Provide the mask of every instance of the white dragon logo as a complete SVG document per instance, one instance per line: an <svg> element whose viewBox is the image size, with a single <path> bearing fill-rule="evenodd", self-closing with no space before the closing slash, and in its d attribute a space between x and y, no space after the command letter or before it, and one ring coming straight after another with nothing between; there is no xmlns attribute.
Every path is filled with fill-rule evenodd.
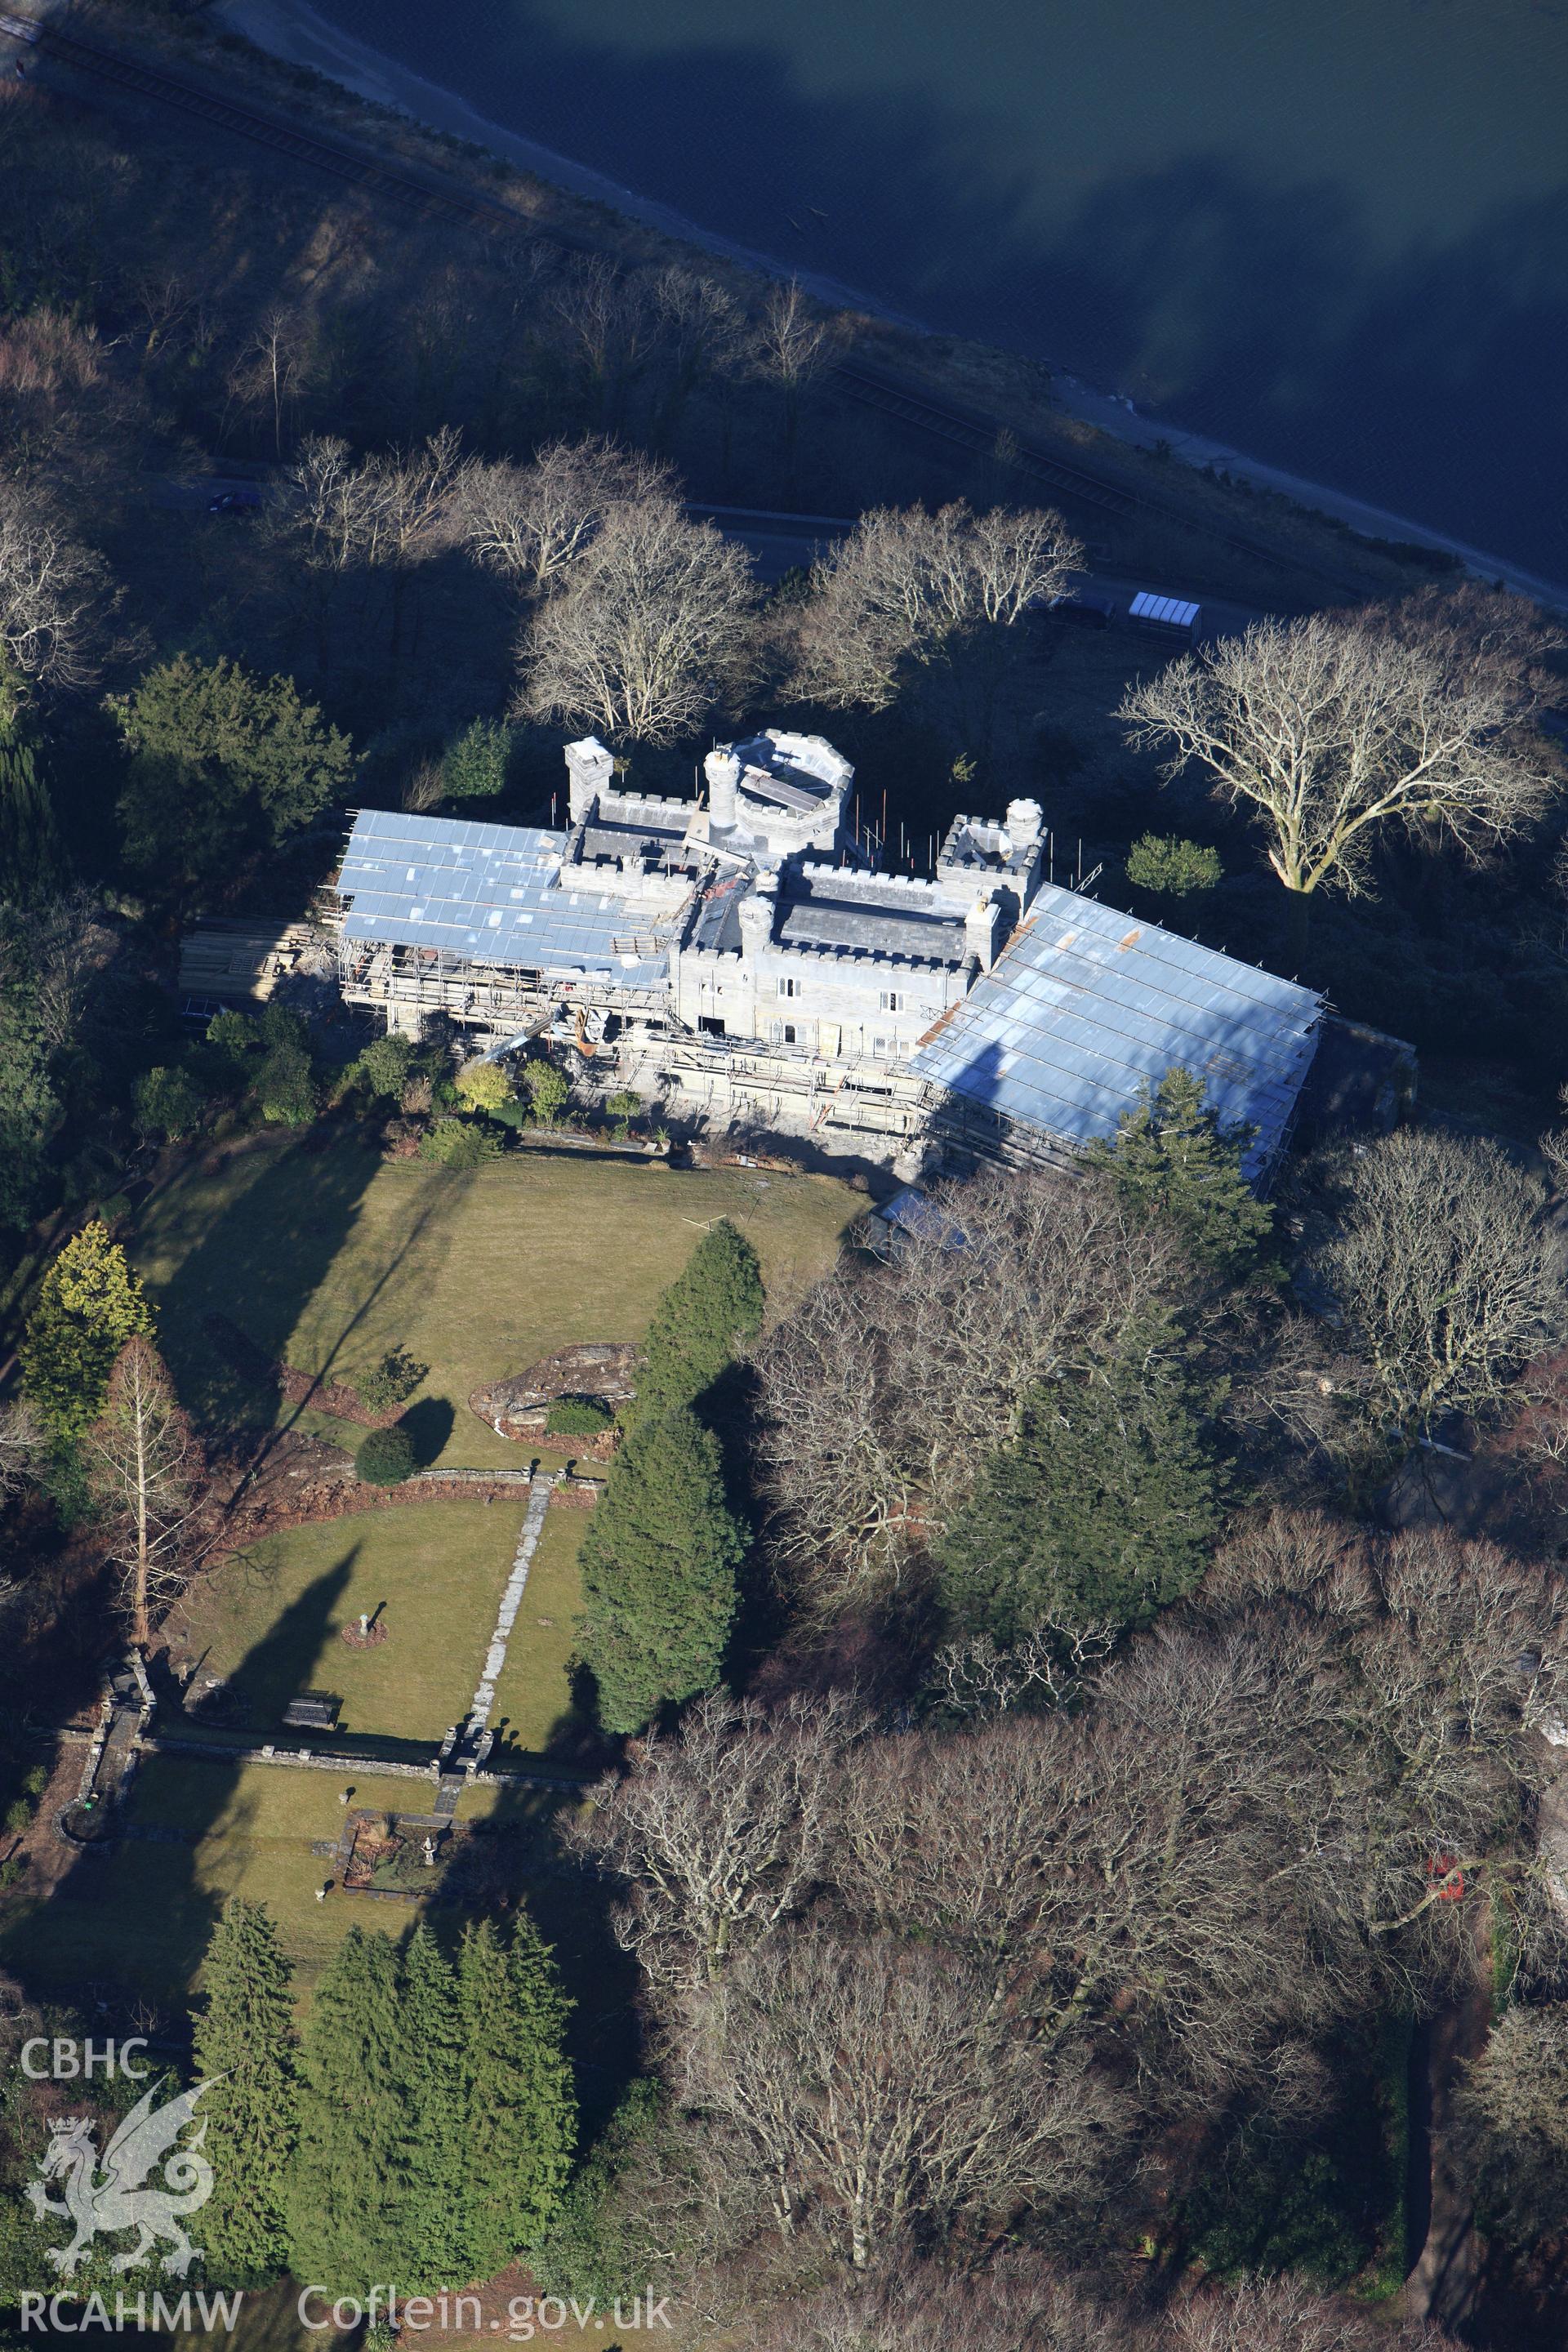
<svg viewBox="0 0 1568 2352"><path fill-rule="evenodd" d="M201 2151L206 2121L188 2147L177 2147L180 2133L194 2120L197 2102L212 2084L208 2079L153 2111L154 2085L120 2123L99 2167L91 2117L54 2118L48 2146L37 2163L40 2179L28 2183L26 2196L35 2215L58 2214L74 2223L75 2236L68 2247L46 2249L47 2260L66 2277L75 2274L96 2236L134 2229L140 2233L135 2246L112 2259L111 2269L117 2273L142 2266L159 2240L170 2242L162 2271L181 2277L203 2250L190 2243L180 2220L205 2203L215 2183L212 2167ZM167 2150L163 2189L142 2185ZM64 2201L49 2198L43 2184L65 2177Z"/></svg>

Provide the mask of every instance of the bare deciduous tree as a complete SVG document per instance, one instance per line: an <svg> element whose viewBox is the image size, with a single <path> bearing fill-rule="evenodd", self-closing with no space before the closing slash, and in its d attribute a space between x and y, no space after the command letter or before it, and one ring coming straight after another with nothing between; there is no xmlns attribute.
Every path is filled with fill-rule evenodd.
<svg viewBox="0 0 1568 2352"><path fill-rule="evenodd" d="M630 381L650 355L659 330L659 310L650 273L640 270L624 271L604 255L572 256L552 291L552 307L584 369L594 398L605 421L613 423Z"/></svg>
<svg viewBox="0 0 1568 2352"><path fill-rule="evenodd" d="M710 1987L696 2006L685 2058L688 2092L754 2148L770 2181L775 2221L787 2234L812 2212L859 2268L906 2232L1009 2216L1024 2200L1037 2208L1089 2194L1111 2145L1110 2101L1072 2058L1053 2067L999 2021L990 2021L984 1994L952 1958L884 1937L845 1942L813 1928L754 1948Z"/></svg>
<svg viewBox="0 0 1568 2352"><path fill-rule="evenodd" d="M634 1746L625 1775L608 1774L590 1791L592 1811L575 1818L565 1834L569 1851L626 1880L630 1901L616 1919L617 1935L660 1991L680 1993L714 1978L734 1958L795 1915L817 1885L841 1801L845 1754L865 1729L861 1711L841 1696L816 1702L797 1696L772 1716L758 1705L713 1693L691 1706L675 1737L654 1733Z"/></svg>
<svg viewBox="0 0 1568 2352"><path fill-rule="evenodd" d="M814 306L795 278L771 284L760 319L752 327L752 364L756 374L779 385L784 396L786 453L793 454L798 431L799 405L802 392L830 361L835 336L833 321Z"/></svg>
<svg viewBox="0 0 1568 2352"><path fill-rule="evenodd" d="M236 356L228 373L225 421L230 409L237 407L263 420L270 433L277 456L282 455L285 422L302 391L310 361L310 322L303 313L276 304L262 317Z"/></svg>
<svg viewBox="0 0 1568 2352"><path fill-rule="evenodd" d="M1488 1414L1497 1408L1520 1369L1531 1356L1568 1337L1568 1265L1561 1238L1545 1216L1542 1186L1488 1139L1407 1127L1326 1165L1333 1199L1331 1228L1310 1258L1313 1272L1372 1365L1379 1407L1403 1439L1425 1433L1444 1412Z"/></svg>
<svg viewBox="0 0 1568 2352"><path fill-rule="evenodd" d="M58 520L47 497L35 485L15 477L0 479L0 650L27 677L61 689L90 685L97 673L96 646L110 599L107 572L100 556L79 544Z"/></svg>
<svg viewBox="0 0 1568 2352"><path fill-rule="evenodd" d="M868 2278L828 2285L811 2294L782 2296L749 2338L752 2352L930 2352L940 2344L962 2345L962 2352L1161 2352L1156 2338L1127 2312L1105 2310L1033 2253L1005 2252L978 2271L960 2273L904 2257Z"/></svg>
<svg viewBox="0 0 1568 2352"><path fill-rule="evenodd" d="M23 1397L0 1408L0 1500L8 1500L18 1493L41 1465L49 1449L49 1435L35 1409Z"/></svg>
<svg viewBox="0 0 1568 2352"><path fill-rule="evenodd" d="M63 1051L77 1043L94 982L109 964L115 950L115 935L103 919L91 892L79 887L35 908L16 910L12 922L25 947L33 982L33 1006L41 1024L45 1041L52 1051Z"/></svg>
<svg viewBox="0 0 1568 2352"><path fill-rule="evenodd" d="M341 573L367 560L376 533L385 488L374 467L355 461L347 443L339 438L318 436L306 441L286 471L267 513L269 527L301 540L307 562L315 571Z"/></svg>
<svg viewBox="0 0 1568 2352"><path fill-rule="evenodd" d="M757 1354L762 1387L758 1452L773 1509L770 1539L804 1606L830 1612L847 1601L886 1590L972 1485L979 1463L1016 1433L1024 1395L1039 1380L1086 1366L1109 1338L1168 1295L1178 1277L1179 1254L1170 1235L1131 1215L1111 1188L1084 1175L992 1171L937 1192L943 1216L900 1240L890 1261L871 1270L843 1265L767 1336ZM963 1249L948 1245L953 1227L966 1238Z"/></svg>
<svg viewBox="0 0 1568 2352"><path fill-rule="evenodd" d="M658 427L666 440L693 393L707 378L730 373L737 364L743 346L744 319L739 306L727 290L713 279L672 264L656 273L651 290L669 372L668 386L659 404Z"/></svg>
<svg viewBox="0 0 1568 2352"><path fill-rule="evenodd" d="M985 715L995 694L999 656L1010 648L1009 635L1029 610L1066 592L1071 572L1083 562L1083 550L1054 511L994 508L977 515L960 501L930 515L921 509L873 510L813 574L812 593L795 618L795 686L801 693L837 707L885 708L893 698L906 665L926 665L965 649L986 673L982 682Z"/></svg>
<svg viewBox="0 0 1568 2352"><path fill-rule="evenodd" d="M980 1633L944 1644L936 1652L930 1688L952 1713L962 1716L998 1716L1023 1703L1063 1704L1078 1694L1087 1675L1108 1656L1116 1643L1117 1628L1090 1624L1076 1627L1047 1619L1008 1646L999 1646L989 1634Z"/></svg>
<svg viewBox="0 0 1568 2352"><path fill-rule="evenodd" d="M1492 2209L1506 2214L1509 2235L1523 2246L1558 2232L1568 2204L1568 2003L1510 2007L1496 2023L1485 2050L1470 2069L1458 2101L1459 2126Z"/></svg>
<svg viewBox="0 0 1568 2352"><path fill-rule="evenodd" d="M674 500L675 484L668 469L638 452L624 450L611 440L596 437L575 443L560 440L548 445L525 467L508 461L473 465L464 478L456 508L458 529L472 553L487 567L532 595L549 592L584 551L614 508Z"/></svg>
<svg viewBox="0 0 1568 2352"><path fill-rule="evenodd" d="M753 2352L930 2352L937 2344L962 2343L963 2352L1455 2352L1452 2340L1433 2330L1368 2315L1339 2296L1321 2296L1293 2279L1251 2281L1227 2287L1213 2281L1172 2300L1164 2310L1105 2305L1030 2252L1008 2252L975 2272L958 2273L906 2260L866 2281L826 2287L808 2296L783 2295L750 2338Z"/></svg>
<svg viewBox="0 0 1568 2352"><path fill-rule="evenodd" d="M691 732L712 708L736 691L752 660L756 593L747 556L710 525L689 522L672 502L652 499L637 506L613 508L556 594L544 601L522 639L521 708L527 716L595 727L611 738L659 745Z"/></svg>
<svg viewBox="0 0 1568 2352"><path fill-rule="evenodd" d="M1302 2281L1288 2278L1252 2281L1228 2291L1215 2284L1173 2306L1150 2352L1458 2352L1454 2340L1437 2329L1412 2322L1389 2326L1381 2313L1375 2318L1338 2297L1321 2297Z"/></svg>
<svg viewBox="0 0 1568 2352"><path fill-rule="evenodd" d="M1361 889L1378 838L1392 827L1446 835L1474 855L1519 833L1537 817L1551 790L1551 770L1521 731L1534 707L1533 690L1499 665L1457 663L1445 645L1358 616L1316 614L1288 622L1271 619L1177 661L1126 695L1118 712L1135 745L1166 752L1168 776L1195 763L1207 771L1218 796L1249 809L1264 832L1268 862L1284 887L1304 903L1319 888Z"/></svg>
<svg viewBox="0 0 1568 2352"><path fill-rule="evenodd" d="M159 1355L149 1340L138 1334L126 1343L112 1370L105 1412L90 1432L94 1484L114 1526L114 1556L121 1567L123 1593L134 1644L146 1647L154 1610L175 1595L183 1581L183 1545L194 1509L192 1488L198 1464L195 1444Z"/></svg>
<svg viewBox="0 0 1568 2352"><path fill-rule="evenodd" d="M1533 1851L1524 1829L1542 1785L1541 1729L1555 1720L1568 1680L1568 1594L1561 1580L1489 1544L1419 1529L1376 1542L1310 1514L1276 1513L1244 1526L1188 1607L1213 1611L1273 1652L1283 1640L1314 1650L1312 1716L1336 1727L1320 1765L1304 1759L1279 1792L1301 1890L1323 1951L1355 1954L1407 1996L1424 1998L1474 1969L1464 1887L1505 1886L1518 1959L1555 1948L1549 1859Z"/></svg>

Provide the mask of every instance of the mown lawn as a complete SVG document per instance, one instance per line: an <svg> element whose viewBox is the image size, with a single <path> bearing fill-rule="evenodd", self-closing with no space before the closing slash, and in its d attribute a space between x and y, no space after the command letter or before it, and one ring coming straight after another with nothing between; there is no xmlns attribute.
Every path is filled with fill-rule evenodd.
<svg viewBox="0 0 1568 2352"><path fill-rule="evenodd" d="M382 1160L353 1137L320 1151L297 1139L260 1136L225 1160L195 1163L146 1205L131 1250L159 1310L163 1346L184 1400L213 1422L292 1413L237 1369L206 1327L209 1315L226 1317L268 1356L353 1382L399 1343L431 1369L414 1402L416 1434L426 1459L479 1466L519 1460L519 1450L467 1411L470 1392L574 1340L639 1340L655 1301L712 1219L729 1215L757 1246L772 1298L784 1302L826 1268L863 1202L836 1178L762 1176L751 1171L680 1171L658 1163L529 1153L467 1175ZM350 1443L358 1433L339 1424L320 1423Z"/></svg>
<svg viewBox="0 0 1568 2352"><path fill-rule="evenodd" d="M593 1722L576 1707L568 1664L576 1643L576 1621L582 1603L577 1552L590 1515L574 1507L555 1505L547 1513L497 1691L493 1720L506 1746L538 1755L581 1756L594 1733Z"/></svg>
<svg viewBox="0 0 1568 2352"><path fill-rule="evenodd" d="M312 1842L335 1841L342 1832L342 1791L353 1790L352 1804L420 1814L431 1811L435 1782L356 1771L336 1774L267 1765L155 1756L143 1760L130 1801L130 1824L174 1833L169 1843L127 1837L112 1852L79 1859L46 1902L7 1898L8 1921L0 1934L0 1963L36 1996L107 1982L160 2003L179 2001L198 1986L202 1957L223 1903L232 1893L265 1904L296 1967L298 1990L307 1999L322 1968L351 1924L402 1936L424 1906L376 1902L334 1890L319 1903L316 1892L335 1874L332 1861L311 1852ZM603 2006L605 1966L597 1892L574 1876L528 1872L520 1883L543 1931L557 1945L569 1990L590 2009ZM542 1791L473 1787L459 1799L458 1822L489 1819L531 1830L536 1846L560 1799ZM437 1906L429 1914L441 1934L459 1932L464 1914L453 1906Z"/></svg>
<svg viewBox="0 0 1568 2352"><path fill-rule="evenodd" d="M227 1676L237 1701L232 1719L270 1733L280 1726L285 1706L303 1690L329 1690L342 1698L341 1729L430 1742L465 1715L478 1682L526 1507L521 1492L517 1499L409 1504L279 1533L201 1578L171 1624L205 1673ZM377 1617L389 1630L384 1643L361 1650L340 1638L363 1614Z"/></svg>

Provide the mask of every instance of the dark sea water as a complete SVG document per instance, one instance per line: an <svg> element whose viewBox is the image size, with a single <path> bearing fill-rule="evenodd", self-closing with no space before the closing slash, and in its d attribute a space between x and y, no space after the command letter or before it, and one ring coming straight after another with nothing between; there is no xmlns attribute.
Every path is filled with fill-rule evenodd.
<svg viewBox="0 0 1568 2352"><path fill-rule="evenodd" d="M325 0L317 13L511 129L800 269L829 273L934 326L1021 349L1114 387L1173 421L1568 583L1568 0Z"/></svg>

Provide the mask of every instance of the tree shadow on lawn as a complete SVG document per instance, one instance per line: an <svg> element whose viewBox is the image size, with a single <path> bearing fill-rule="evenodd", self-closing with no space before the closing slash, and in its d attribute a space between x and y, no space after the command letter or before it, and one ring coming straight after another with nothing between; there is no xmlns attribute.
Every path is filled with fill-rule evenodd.
<svg viewBox="0 0 1568 2352"><path fill-rule="evenodd" d="M180 2001L202 1958L225 1899L218 1889L200 1883L198 1851L222 1821L231 1836L244 1836L250 1814L236 1810L234 1772L219 1758L153 1759L163 1779L171 1763L181 1772L176 1822L150 1824L173 1833L153 1841L131 1836L76 1856L48 1897L13 1925L0 1955L30 2000L71 2001L93 2018L99 2000L128 2014L137 2000ZM353 1552L300 1593L247 1654L233 1680L254 1672L265 1685L285 1678L292 1662L319 1649L353 1568ZM124 1825L140 1828L140 1780L133 1780L125 1801ZM202 1737L199 1717L184 1724L164 1716L163 1727Z"/></svg>
<svg viewBox="0 0 1568 2352"><path fill-rule="evenodd" d="M447 1399L431 1396L418 1400L403 1414L398 1424L409 1439L416 1464L423 1468L436 1463L450 1438L456 1423L456 1410Z"/></svg>
<svg viewBox="0 0 1568 2352"><path fill-rule="evenodd" d="M258 1821L255 1799L239 1795L235 1770L220 1758L170 1751L152 1759L126 1800L125 1827L154 1832L75 1857L51 1895L13 1921L0 1948L0 1960L30 2000L75 2007L94 2032L132 2030L152 2008L163 2032L180 2041L189 1991L226 1895L203 1877L233 1878L221 1865L225 1841L249 1838ZM489 1915L503 1935L523 1902L553 1948L573 2008L567 2044L577 2074L585 2142L603 2126L640 2061L636 1972L610 1927L611 1888L565 1862L555 1839L554 1820L574 1792L503 1785L489 1813L471 1822L447 1898L432 1907L431 1925L454 1949L468 1920ZM358 1556L354 1546L278 1613L234 1669L229 1684L276 1716L315 1671ZM341 1824L331 1775L270 1765L258 1768L322 1792L319 1836L335 1836ZM363 1903L354 1916L363 1927L403 1936L415 1922L400 1906ZM169 1709L158 1725L171 1738L223 1739L222 1729ZM416 1814L431 1811L434 1786L410 1780L399 1802ZM355 1743L333 1736L328 1745L345 1753L345 1772L375 1773L375 1754L349 1755ZM267 1846L292 1850L294 1840L268 1834ZM316 1864L323 1879L335 1874L325 1859ZM301 1832L299 1860L311 1841Z"/></svg>
<svg viewBox="0 0 1568 2352"><path fill-rule="evenodd" d="M270 1153L263 1171L211 1214L195 1173L186 1179L183 1195L166 1196L148 1227L148 1241L178 1234L181 1213L201 1223L196 1240L164 1282L153 1286L166 1351L181 1399L206 1431L220 1432L272 1423L279 1413L276 1392L260 1385L250 1368L232 1362L210 1335L208 1317L232 1320L268 1359L286 1361L294 1334L354 1231L367 1191L384 1163L374 1147L354 1138L317 1150L304 1139ZM401 1278L427 1290L438 1273L431 1254L438 1227L458 1207L468 1180L459 1176L430 1186L400 1229L388 1256L367 1278L321 1354L323 1360L301 1368L329 1379L345 1347L374 1307L384 1306ZM282 1415L278 1429L290 1429L308 1406L308 1400Z"/></svg>

